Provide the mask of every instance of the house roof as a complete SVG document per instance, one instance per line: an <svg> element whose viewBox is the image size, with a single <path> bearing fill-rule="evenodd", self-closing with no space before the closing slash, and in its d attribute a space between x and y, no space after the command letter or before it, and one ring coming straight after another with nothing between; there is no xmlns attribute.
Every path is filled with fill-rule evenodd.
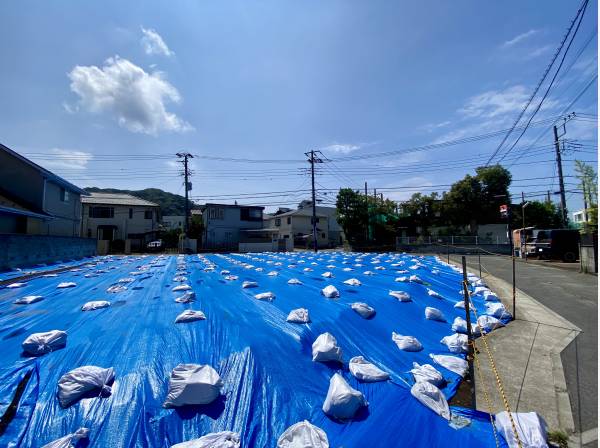
<svg viewBox="0 0 600 448"><path fill-rule="evenodd" d="M0 143L0 151L3 151L15 158L28 165L36 170L43 176L47 179L54 182L59 185L69 190L80 194L81 195L88 195L88 192L78 187L59 176L40 166L23 156L12 150L4 145Z"/></svg>
<svg viewBox="0 0 600 448"><path fill-rule="evenodd" d="M271 216L270 218L277 218L291 216L312 216L312 208L309 209L305 208L304 209L292 210L292 211L279 214ZM322 214L320 213L316 213L316 217L323 218L327 218L327 215Z"/></svg>
<svg viewBox="0 0 600 448"><path fill-rule="evenodd" d="M160 206L158 204L148 201L139 198L128 194L118 193L107 193L93 192L88 196L80 198L83 204L97 204L116 205L135 206L158 207Z"/></svg>
<svg viewBox="0 0 600 448"><path fill-rule="evenodd" d="M0 205L0 214L7 214L25 216L42 219L45 220L54 219L53 216L46 213L38 213L20 208L10 207Z"/></svg>
<svg viewBox="0 0 600 448"><path fill-rule="evenodd" d="M264 210L264 206L249 205L229 204L211 203L207 203L200 206L200 209L203 210L209 207L217 207L236 208L258 208Z"/></svg>

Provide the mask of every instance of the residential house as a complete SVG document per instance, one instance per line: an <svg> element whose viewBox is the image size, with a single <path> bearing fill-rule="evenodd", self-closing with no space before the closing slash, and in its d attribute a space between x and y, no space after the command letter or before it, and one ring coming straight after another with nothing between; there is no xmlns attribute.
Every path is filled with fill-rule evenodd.
<svg viewBox="0 0 600 448"><path fill-rule="evenodd" d="M161 222L165 230L178 230L183 231L185 224L185 216L181 215L182 216L176 215L162 215Z"/></svg>
<svg viewBox="0 0 600 448"><path fill-rule="evenodd" d="M82 235L102 241L128 240L132 250L139 250L144 248L145 244L156 238L156 234L159 229L159 217L160 209L158 204L138 198L129 194L93 192L88 196L82 198L83 211L82 226Z"/></svg>
<svg viewBox="0 0 600 448"><path fill-rule="evenodd" d="M80 197L87 194L87 192L26 158L0 143L0 233L10 234L48 235L52 236L75 237L80 237L81 209Z"/></svg>
<svg viewBox="0 0 600 448"><path fill-rule="evenodd" d="M312 247L313 243L312 208L300 208L300 209L268 216L264 227L270 229L277 229L278 239L291 239L296 247ZM317 243L318 247L330 247L328 217L324 214L316 213L317 233Z"/></svg>
<svg viewBox="0 0 600 448"><path fill-rule="evenodd" d="M580 229L584 227L584 226L587 221L586 210L582 209L573 213L572 212L573 223L576 228Z"/></svg>
<svg viewBox="0 0 600 448"><path fill-rule="evenodd" d="M261 230L263 226L263 213L264 207L258 206L247 206L227 204L219 204L207 203L201 207L204 232L202 247L207 250L238 251L240 243L256 239L253 236L255 230Z"/></svg>

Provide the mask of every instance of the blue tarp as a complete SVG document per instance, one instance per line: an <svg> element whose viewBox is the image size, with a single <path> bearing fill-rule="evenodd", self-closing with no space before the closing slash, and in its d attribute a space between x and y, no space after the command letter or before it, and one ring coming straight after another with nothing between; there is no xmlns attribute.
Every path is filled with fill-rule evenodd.
<svg viewBox="0 0 600 448"><path fill-rule="evenodd" d="M0 415L11 401L21 378L31 373L15 416L0 439L0 446L38 447L83 427L90 428L89 447L164 447L226 429L240 433L243 447L272 447L287 427L306 418L327 433L331 447L399 446L416 447L495 446L488 414L455 408L452 412L471 418L471 425L457 430L410 395L412 362L432 363L429 354L450 354L439 339L452 334L451 325L455 316L464 316L464 311L453 306L461 297L461 275L434 257L419 258L420 268L403 275L396 272L416 265L414 257L400 254L353 254L341 253L312 253L185 256L188 283L198 295L195 303L175 303L177 257L97 257L81 271L67 271L54 278L35 278L21 288L0 290ZM170 371L180 363L210 363L224 380L223 396L211 405L164 409ZM109 398L88 397L63 410L56 397L58 379L65 373L84 364L115 368L116 378ZM342 424L326 417L321 408L333 373L340 372L352 387L362 392L370 405L353 420ZM35 359L23 356L20 344L28 334L56 329L68 331L67 347ZM343 351L344 367L311 361L311 344L324 331L334 335ZM347 360L360 354L392 375L389 382L361 383L348 373ZM425 349L420 352L401 352L391 339L392 332L418 337ZM174 324L175 317L187 308L203 311L208 319L186 324ZM290 309L307 307L312 323L299 325L285 322ZM443 390L449 400L457 390L460 377L434 363L449 383ZM374 319L364 320L349 307L356 301L368 303L378 311ZM447 324L424 319L424 307L433 306L445 312ZM112 307L83 313L80 306L90 300L111 300ZM123 292L107 293L106 289L126 276L134 279ZM13 305L18 297L36 294L46 298L32 305ZM319 291L331 283L341 292L339 299L325 299ZM392 290L409 291L413 302L402 303L387 294ZM426 284L394 282L396 276L417 274ZM270 291L277 295L273 302L256 301L254 294ZM76 288L56 289L59 282L76 282ZM483 298L473 298L479 313L484 314ZM244 280L258 282L257 288L241 289ZM227 280L219 272L225 268L239 279ZM343 280L358 278L362 286L346 286ZM439 292L443 299L428 296L427 287ZM286 284L293 277L300 279L303 285ZM203 269L212 262L217 268L210 273ZM335 278L322 278L324 271L331 271ZM364 275L368 269L376 275Z"/></svg>

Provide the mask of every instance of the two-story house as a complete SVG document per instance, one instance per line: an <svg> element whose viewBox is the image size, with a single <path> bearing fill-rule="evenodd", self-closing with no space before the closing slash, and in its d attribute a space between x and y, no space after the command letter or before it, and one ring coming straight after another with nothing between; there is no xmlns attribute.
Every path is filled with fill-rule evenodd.
<svg viewBox="0 0 600 448"><path fill-rule="evenodd" d="M300 209L268 216L265 221L265 228L278 229L278 238L285 239L293 239L294 246L303 247L312 247L313 243L312 208L302 208ZM316 213L317 235L317 243L318 247L330 247L328 225L328 217L324 214Z"/></svg>
<svg viewBox="0 0 600 448"><path fill-rule="evenodd" d="M83 235L101 241L130 240L131 250L143 249L145 244L156 238L156 233L159 229L160 208L158 204L127 194L115 193L92 192L89 196L82 197L83 213L81 226Z"/></svg>
<svg viewBox="0 0 600 448"><path fill-rule="evenodd" d="M239 247L239 243L246 238L251 238L248 231L252 231L262 229L263 225L263 213L264 207L260 206L247 206L227 204L219 204L207 203L201 207L204 232L202 247L207 250L214 250L237 251Z"/></svg>

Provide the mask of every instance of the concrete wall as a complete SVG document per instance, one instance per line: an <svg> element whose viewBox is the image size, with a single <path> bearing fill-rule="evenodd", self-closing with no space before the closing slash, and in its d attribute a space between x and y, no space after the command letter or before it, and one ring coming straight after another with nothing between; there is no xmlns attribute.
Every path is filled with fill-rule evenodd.
<svg viewBox="0 0 600 448"><path fill-rule="evenodd" d="M275 252L279 251L279 244L277 240L271 242L253 243L246 243L240 242L238 248L239 252ZM291 239L285 239L285 248L284 250L288 252L293 250L293 245Z"/></svg>
<svg viewBox="0 0 600 448"><path fill-rule="evenodd" d="M89 204L83 203L83 213L82 236L96 239L98 235L97 229L99 225L112 225L117 227L114 234L114 239L119 239L123 240L127 239L129 234L141 234L150 232L154 230L158 230L157 217L158 210L157 207L139 206L115 206L100 204ZM114 208L114 218L93 218L89 217L89 208L94 206L109 207ZM145 219L144 214L148 209L153 211L152 219ZM129 218L129 209L132 209L132 219Z"/></svg>
<svg viewBox="0 0 600 448"><path fill-rule="evenodd" d="M580 250L581 250L580 256L581 268L583 272L588 273L598 273L597 254L597 247L596 249L592 246L581 246Z"/></svg>
<svg viewBox="0 0 600 448"><path fill-rule="evenodd" d="M38 235L0 234L0 270L4 270L19 267L34 266L41 263L47 263L77 259L84 257L96 255L96 243L95 239Z"/></svg>

